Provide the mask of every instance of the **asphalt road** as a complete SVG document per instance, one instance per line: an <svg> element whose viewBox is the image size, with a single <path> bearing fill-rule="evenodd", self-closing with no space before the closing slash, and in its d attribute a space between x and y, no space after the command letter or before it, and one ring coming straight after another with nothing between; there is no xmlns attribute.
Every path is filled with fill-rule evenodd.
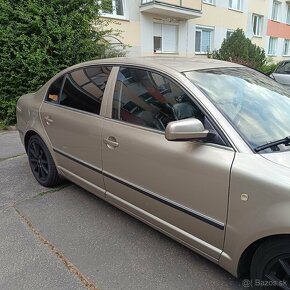
<svg viewBox="0 0 290 290"><path fill-rule="evenodd" d="M22 146L17 132L9 132L1 131L0 136L0 285L0 290L29 289L70 289L151 289L243 289L240 282L222 269L195 253L169 238L110 205L97 197L71 183L67 183L55 190L50 190L39 185L34 179L30 171L26 155Z"/></svg>

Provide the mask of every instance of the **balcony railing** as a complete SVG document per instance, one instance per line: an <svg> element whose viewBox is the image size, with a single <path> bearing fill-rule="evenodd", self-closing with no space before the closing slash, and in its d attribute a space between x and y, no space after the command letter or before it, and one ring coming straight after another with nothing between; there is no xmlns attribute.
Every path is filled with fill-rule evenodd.
<svg viewBox="0 0 290 290"><path fill-rule="evenodd" d="M168 17L172 17L184 19L190 19L202 16L201 15L202 5L202 0L146 0L141 0L141 4L140 11L149 13L154 14L163 15Z"/></svg>

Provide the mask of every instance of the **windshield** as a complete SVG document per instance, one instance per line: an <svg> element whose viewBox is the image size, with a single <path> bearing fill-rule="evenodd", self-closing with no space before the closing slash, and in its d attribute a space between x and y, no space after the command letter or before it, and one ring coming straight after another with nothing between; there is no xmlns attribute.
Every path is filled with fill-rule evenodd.
<svg viewBox="0 0 290 290"><path fill-rule="evenodd" d="M185 72L186 77L192 81L215 105L253 149L264 144L285 138L286 136L290 136L290 94L285 88L266 76L249 68L241 67L237 68L219 68L193 71ZM263 150L263 152L268 152L290 150L290 147L282 144Z"/></svg>

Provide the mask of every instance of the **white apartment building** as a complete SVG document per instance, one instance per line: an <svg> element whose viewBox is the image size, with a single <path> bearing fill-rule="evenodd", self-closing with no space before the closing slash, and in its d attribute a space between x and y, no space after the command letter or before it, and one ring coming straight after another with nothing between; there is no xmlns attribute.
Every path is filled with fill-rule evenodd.
<svg viewBox="0 0 290 290"><path fill-rule="evenodd" d="M165 54L191 57L205 55L215 49L219 49L224 39L230 35L236 28L242 28L247 36L254 43L264 48L269 56L279 59L289 56L290 52L290 1L282 0L278 1L274 0L112 0L111 8L103 12L103 16L118 20L118 24L112 24L112 27L123 31L122 36L119 41L130 46L127 54L131 56Z"/></svg>

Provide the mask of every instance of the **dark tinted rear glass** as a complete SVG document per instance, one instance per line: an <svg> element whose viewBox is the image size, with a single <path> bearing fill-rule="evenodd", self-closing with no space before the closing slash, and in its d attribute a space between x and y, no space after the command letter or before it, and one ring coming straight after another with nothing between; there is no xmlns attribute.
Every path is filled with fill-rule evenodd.
<svg viewBox="0 0 290 290"><path fill-rule="evenodd" d="M72 72L67 74L65 80L62 92L59 101L61 105L96 114L100 114L101 103L111 69L110 67L93 66L95 67L83 68Z"/></svg>

